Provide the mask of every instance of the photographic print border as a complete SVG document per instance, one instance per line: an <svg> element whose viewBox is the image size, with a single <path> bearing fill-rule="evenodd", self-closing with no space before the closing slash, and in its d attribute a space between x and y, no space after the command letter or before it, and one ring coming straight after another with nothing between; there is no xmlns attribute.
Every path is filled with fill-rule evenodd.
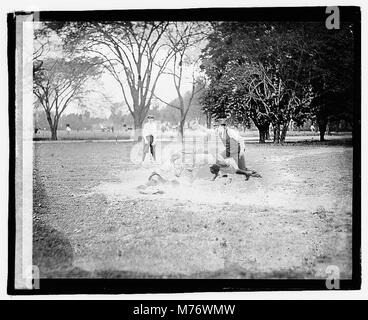
<svg viewBox="0 0 368 320"><path fill-rule="evenodd" d="M172 293L195 292L242 291L272 291L295 290L327 290L325 280L283 279L44 279L40 278L40 288L35 290L16 289L14 284L15 278L15 237L16 227L15 168L16 129L15 116L16 105L15 62L16 37L15 22L15 17L27 13L17 12L8 14L8 55L9 103L8 109L9 121L9 216L8 224L9 232L8 255L8 294L15 295L64 294L103 294L134 293ZM196 20L213 21L326 21L326 7L303 7L265 8L220 8L131 10L95 11L48 11L38 12L37 16L40 21L63 21L67 19L71 21L104 21L127 20L137 21L144 20L192 21ZM353 141L353 183L352 250L352 280L340 279L340 290L356 290L360 288L361 282L361 122L361 16L359 7L339 7L341 21L354 23L355 36L355 89Z"/></svg>

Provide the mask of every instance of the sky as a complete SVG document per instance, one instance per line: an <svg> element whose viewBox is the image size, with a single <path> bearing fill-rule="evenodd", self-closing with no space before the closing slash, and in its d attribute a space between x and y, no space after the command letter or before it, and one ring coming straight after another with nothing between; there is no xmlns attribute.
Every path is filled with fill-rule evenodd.
<svg viewBox="0 0 368 320"><path fill-rule="evenodd" d="M85 99L85 103L93 114L97 116L109 116L110 113L109 108L109 103L121 103L123 113L129 113L128 107L126 106L120 86L114 78L109 73L105 72L98 81L91 81L86 84L87 88L94 91L88 94ZM177 98L177 93L171 76L164 74L159 78L155 92L155 93L160 99L169 103L173 100ZM191 89L190 77L191 73L190 70L186 69L186 80L188 81L183 82L182 89L182 94ZM73 103L66 109L65 113L79 113L81 110L77 104ZM162 107L166 104L156 100L159 105Z"/></svg>

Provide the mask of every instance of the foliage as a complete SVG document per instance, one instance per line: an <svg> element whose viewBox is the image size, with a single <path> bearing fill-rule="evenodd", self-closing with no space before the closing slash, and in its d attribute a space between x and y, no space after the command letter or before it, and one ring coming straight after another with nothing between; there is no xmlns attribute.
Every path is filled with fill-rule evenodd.
<svg viewBox="0 0 368 320"><path fill-rule="evenodd" d="M173 53L169 48L164 38L169 24L168 22L141 21L135 22L129 21L115 22L87 22L69 23L68 27L62 27L63 38L68 39L66 49L70 52L78 53L83 56L98 57L102 59L104 68L120 86L123 100L133 117L136 129L140 129L150 107L157 83Z"/></svg>
<svg viewBox="0 0 368 320"><path fill-rule="evenodd" d="M88 79L95 77L99 75L99 67L100 61L97 59L88 59L76 58L72 59L64 57L62 58L49 58L42 60L42 66L40 67L37 59L34 63L36 65L34 73L33 86L33 91L39 103L43 108L46 114L52 133L52 138L57 139L56 133L59 120L61 115L70 104L73 101L81 98L81 94L85 88L84 85Z"/></svg>
<svg viewBox="0 0 368 320"><path fill-rule="evenodd" d="M343 45L343 37L337 33L332 33L326 29L324 25L316 23L299 23L289 22L257 23L222 22L214 24L214 31L210 38L209 43L203 52L203 62L202 66L210 80L210 84L205 93L202 101L205 112L209 112L216 117L228 117L233 124L249 124L250 118L261 131L271 122L275 131L275 142L284 141L289 122L293 119L299 126L307 119L316 115L328 102L332 106L336 101L324 95L328 86L338 93L341 88L341 78L338 74L338 61L352 68L351 62L352 52L343 51L332 54L332 48L336 49ZM325 96L321 101L317 98ZM341 33L346 36L346 31Z"/></svg>

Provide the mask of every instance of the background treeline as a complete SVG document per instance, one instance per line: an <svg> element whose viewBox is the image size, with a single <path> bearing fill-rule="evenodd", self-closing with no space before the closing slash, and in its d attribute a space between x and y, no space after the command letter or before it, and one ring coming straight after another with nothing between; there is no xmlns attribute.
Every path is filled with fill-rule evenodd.
<svg viewBox="0 0 368 320"><path fill-rule="evenodd" d="M274 143L284 143L288 130L295 127L300 128L312 124L319 129L321 142L327 129L350 130L354 124L354 107L359 98L355 92L356 70L354 39L354 24L341 22L339 29L328 30L323 22L214 22L124 21L120 22L50 22L40 24L35 33L33 80L37 121L46 120L51 132L51 138L57 140L57 129L68 124L75 128L94 128L102 122L118 128L123 125L134 128L135 138L139 139L142 126L148 113L153 113L158 121L172 123L182 137L188 121L199 120L210 128L218 118L227 118L229 123L242 129L256 127L259 132L259 142L264 143L272 129ZM108 119L93 119L83 108L87 105L83 102L89 95L94 82L108 74L121 90L121 103L110 103L110 115ZM165 101L156 89L163 77L172 81L172 89L177 97L171 101ZM65 111L73 103L81 106L81 115L67 115ZM107 90L100 93L106 97L110 94ZM44 118L38 114L39 109L44 111Z"/></svg>

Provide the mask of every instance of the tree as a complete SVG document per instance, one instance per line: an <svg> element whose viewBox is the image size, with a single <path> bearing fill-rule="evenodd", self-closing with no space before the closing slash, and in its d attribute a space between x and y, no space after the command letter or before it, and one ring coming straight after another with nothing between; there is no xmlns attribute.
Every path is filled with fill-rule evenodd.
<svg viewBox="0 0 368 320"><path fill-rule="evenodd" d="M33 83L33 91L39 103L44 109L50 127L52 140L57 140L57 131L60 118L62 114L71 102L79 98L84 89L84 85L88 79L95 77L99 75L99 63L98 59L66 58L49 58L44 60L40 69L39 62L34 60L35 69Z"/></svg>
<svg viewBox="0 0 368 320"><path fill-rule="evenodd" d="M64 36L69 39L68 46L70 51L79 52L84 55L89 54L100 57L103 61L104 67L117 82L120 86L123 98L134 120L134 124L137 140L141 135L142 124L148 112L156 87L159 78L164 71L167 64L172 57L173 51L168 45L165 38L169 22L144 22L146 21L134 22L127 21L125 22L86 22L69 24L68 28L64 28Z"/></svg>
<svg viewBox="0 0 368 320"><path fill-rule="evenodd" d="M198 68L199 54L196 54L195 49L197 49L200 44L204 40L208 26L206 23L192 22L173 22L171 25L171 29L168 34L169 46L173 53L173 57L171 65L167 67L164 73L172 76L173 81L177 96L177 103L174 104L167 102L156 96L158 100L164 103L168 106L176 109L180 111L179 132L182 142L184 138L184 126L187 115L192 105L193 99L200 92L204 89L205 85L204 77L197 76ZM188 93L188 98L184 100L183 83L185 80L185 73L184 69L191 72L190 81L191 89L185 93Z"/></svg>
<svg viewBox="0 0 368 320"><path fill-rule="evenodd" d="M354 105L354 38L353 25L345 23L341 23L340 29L325 31L322 26L318 25L311 26L311 31L314 35L313 40L310 45L314 53L314 61L312 69L311 85L314 93L312 103L312 110L313 118L318 124L320 135L320 141L324 141L327 124L332 121L337 121L344 120L353 126Z"/></svg>
<svg viewBox="0 0 368 320"><path fill-rule="evenodd" d="M242 23L222 22L214 25L214 32L211 36L209 43L203 53L203 67L211 80L211 86L220 87L227 92L227 98L221 100L231 110L230 115L237 114L233 121L238 122L238 118L243 122L250 117L260 131L260 142L264 142L270 122L274 129L274 143L284 142L289 123L296 115L301 121L301 116L306 114L306 110L310 101L309 70L311 59L304 40L304 24L288 23ZM244 115L240 118L239 110Z"/></svg>

